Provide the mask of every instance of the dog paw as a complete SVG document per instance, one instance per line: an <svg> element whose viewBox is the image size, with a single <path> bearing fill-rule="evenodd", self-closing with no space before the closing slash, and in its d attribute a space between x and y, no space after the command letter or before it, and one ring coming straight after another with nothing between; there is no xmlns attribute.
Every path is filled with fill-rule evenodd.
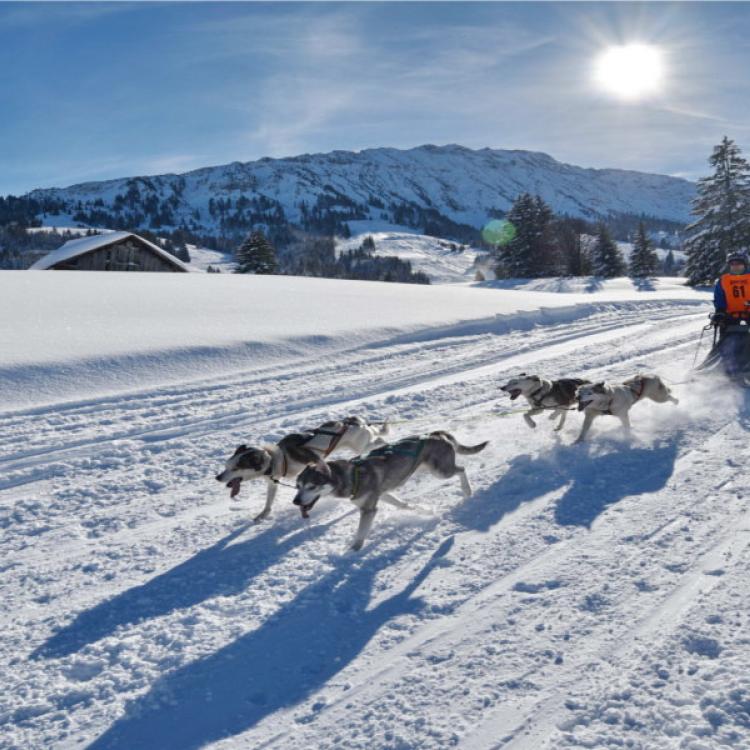
<svg viewBox="0 0 750 750"><path fill-rule="evenodd" d="M253 519L254 523L259 523L268 517L269 513L263 512L259 514Z"/></svg>

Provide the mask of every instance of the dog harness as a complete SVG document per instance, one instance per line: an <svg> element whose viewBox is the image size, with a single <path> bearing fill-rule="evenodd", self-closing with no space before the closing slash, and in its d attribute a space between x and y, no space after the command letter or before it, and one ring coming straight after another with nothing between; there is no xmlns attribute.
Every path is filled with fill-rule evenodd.
<svg viewBox="0 0 750 750"><path fill-rule="evenodd" d="M264 472L264 476L267 476L273 483L280 484L280 479L273 477L273 469L274 457L272 454L271 458L271 462L269 465L268 469ZM288 468L288 464L287 459L285 454L282 450L281 453L283 464L282 463L283 469L281 474L282 478L286 476Z"/></svg>
<svg viewBox="0 0 750 750"><path fill-rule="evenodd" d="M640 378L640 386L636 388L632 387L635 385L634 383L628 384L628 388L634 393L636 397L636 402L640 399L644 389L645 385L645 380L642 378Z"/></svg>
<svg viewBox="0 0 750 750"><path fill-rule="evenodd" d="M331 440L327 449L323 450L323 457L328 457L335 449L343 436L346 432L349 426L345 423L342 429L334 431L323 429L318 429L314 430L314 434L319 435L319 434L331 436Z"/></svg>
<svg viewBox="0 0 750 750"><path fill-rule="evenodd" d="M527 397L527 399L532 402L535 408L542 408L543 400L546 396L548 392L545 388L545 384L542 384L537 390L531 393ZM537 399L537 394L542 393L541 397Z"/></svg>
<svg viewBox="0 0 750 750"><path fill-rule="evenodd" d="M421 438L416 441L415 447L411 449L399 443L382 446L372 451L365 456L353 459L350 462L353 466L352 490L349 498L355 498L359 490L362 465L368 460L373 458L385 460L392 455L402 455L411 457L416 465L425 442L425 438Z"/></svg>
<svg viewBox="0 0 750 750"><path fill-rule="evenodd" d="M361 473L361 467L359 463L356 463L353 468L352 489L350 496L351 500L355 498L359 490L360 479Z"/></svg>

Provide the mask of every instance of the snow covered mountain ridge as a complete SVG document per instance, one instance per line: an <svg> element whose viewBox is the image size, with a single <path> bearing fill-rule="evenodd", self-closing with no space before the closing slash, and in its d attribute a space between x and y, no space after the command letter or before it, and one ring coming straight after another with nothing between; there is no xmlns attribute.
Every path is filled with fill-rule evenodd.
<svg viewBox="0 0 750 750"><path fill-rule="evenodd" d="M127 178L32 191L27 197L39 202L48 215L70 215L92 224L115 226L119 223L152 228L183 227L200 232L236 233L258 223L278 224L291 223L309 228L334 230L349 220L387 221L423 229L431 222L443 230L447 224L481 227L488 219L503 214L522 191L541 195L556 213L591 219L620 214L635 214L681 222L687 221L696 186L685 179L616 169L588 169L559 162L544 153L517 150L471 149L456 145L425 145L411 149L379 148L357 152L339 151L208 167L180 174Z"/></svg>

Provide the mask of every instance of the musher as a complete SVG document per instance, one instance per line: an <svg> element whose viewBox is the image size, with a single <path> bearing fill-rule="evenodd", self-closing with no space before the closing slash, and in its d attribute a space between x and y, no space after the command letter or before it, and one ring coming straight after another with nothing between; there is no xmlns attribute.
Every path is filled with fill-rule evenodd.
<svg viewBox="0 0 750 750"><path fill-rule="evenodd" d="M721 275L714 288L714 301L715 311L711 318L713 324L718 328L720 336L718 346L727 376L734 378L749 374L742 372L750 366L750 353L748 332L750 334L750 275L747 256L743 251L731 252L727 257L728 272Z"/></svg>

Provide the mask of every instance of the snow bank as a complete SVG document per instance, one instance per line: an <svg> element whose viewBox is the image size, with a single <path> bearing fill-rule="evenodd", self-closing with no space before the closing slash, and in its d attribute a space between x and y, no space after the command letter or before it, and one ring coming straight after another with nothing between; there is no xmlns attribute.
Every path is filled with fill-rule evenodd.
<svg viewBox="0 0 750 750"><path fill-rule="evenodd" d="M6 323L0 330L0 408L56 401L80 392L84 381L90 394L114 392L256 367L262 362L307 358L376 342L418 336L429 330L445 329L445 335L516 329L586 316L605 305L669 304L676 300L704 304L708 295L682 287L665 285L650 293L637 292L627 281L592 293L553 294L549 292L392 284L293 277L269 277L216 274L156 274L41 272L0 272L0 316Z"/></svg>

